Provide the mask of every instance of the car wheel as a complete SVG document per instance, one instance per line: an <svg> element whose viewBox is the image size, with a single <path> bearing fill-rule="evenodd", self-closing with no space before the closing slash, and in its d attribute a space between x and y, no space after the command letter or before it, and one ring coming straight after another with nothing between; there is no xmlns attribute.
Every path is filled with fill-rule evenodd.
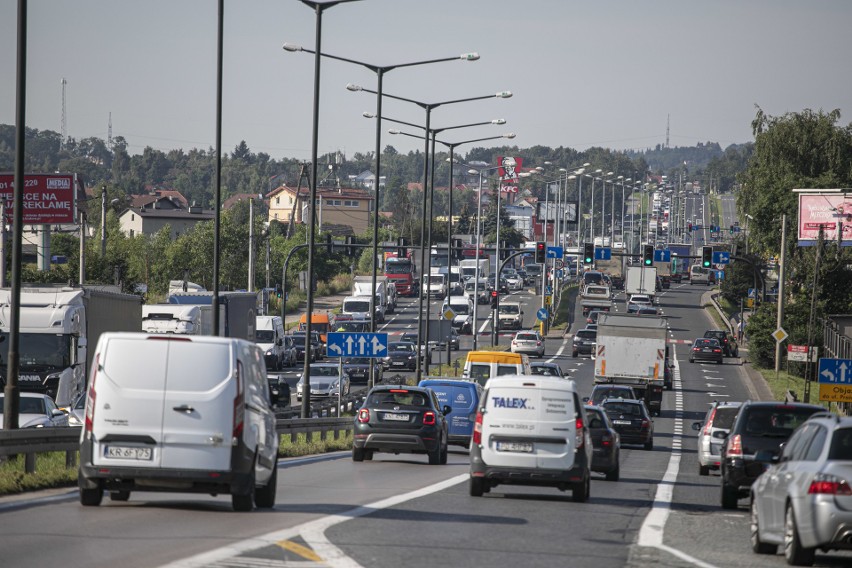
<svg viewBox="0 0 852 568"><path fill-rule="evenodd" d="M470 477L469 486L469 492L470 496L475 497L480 497L483 495L485 482L483 478L475 477Z"/></svg>
<svg viewBox="0 0 852 568"><path fill-rule="evenodd" d="M572 351L572 356L573 358L577 358L578 356L578 352L576 351Z"/></svg>
<svg viewBox="0 0 852 568"><path fill-rule="evenodd" d="M710 469L708 466L704 466L700 464L699 465L699 475L702 476L709 476L709 473Z"/></svg>
<svg viewBox="0 0 852 568"><path fill-rule="evenodd" d="M247 484L247 489L245 493L232 493L232 506L235 512L250 512L254 507L255 481L256 483L255 476L254 467L252 467L249 481Z"/></svg>
<svg viewBox="0 0 852 568"><path fill-rule="evenodd" d="M653 438L647 442L643 445L643 449L646 450L652 450L653 448Z"/></svg>
<svg viewBox="0 0 852 568"><path fill-rule="evenodd" d="M84 506L89 506L96 507L101 504L103 496L103 490L99 487L95 489L80 488L79 491L80 503Z"/></svg>
<svg viewBox="0 0 852 568"><path fill-rule="evenodd" d="M784 554L788 564L792 565L805 566L813 565L815 558L815 549L811 548L804 548L800 541L796 524L794 512L792 506L788 505L785 516L784 537Z"/></svg>
<svg viewBox="0 0 852 568"><path fill-rule="evenodd" d="M618 481L620 477L620 464L616 464L615 468L605 473L605 479L608 481Z"/></svg>
<svg viewBox="0 0 852 568"><path fill-rule="evenodd" d="M254 499L258 508L273 508L275 505L277 489L277 481L278 471L277 464L276 462L269 480L266 486L255 488Z"/></svg>
<svg viewBox="0 0 852 568"><path fill-rule="evenodd" d="M448 445L449 444L445 443L442 450L441 449L440 464L442 465L446 465L448 461Z"/></svg>
<svg viewBox="0 0 852 568"><path fill-rule="evenodd" d="M590 491L590 473L586 472L583 480L572 487L572 500L575 502L585 502L589 499Z"/></svg>
<svg viewBox="0 0 852 568"><path fill-rule="evenodd" d="M124 490L119 491L111 491L109 495L111 501L121 502L125 502L129 500L130 495L130 491Z"/></svg>
<svg viewBox="0 0 852 568"><path fill-rule="evenodd" d="M724 481L724 472L723 475L723 479L721 485L721 506L723 509L732 510L737 508L738 494L737 488L731 486Z"/></svg>
<svg viewBox="0 0 852 568"><path fill-rule="evenodd" d="M751 509L750 522L750 542L753 552L760 554L775 554L777 551L777 545L773 545L768 543L762 542L760 538L758 516L757 507L754 499L752 499L750 509Z"/></svg>
<svg viewBox="0 0 852 568"><path fill-rule="evenodd" d="M690 358L689 361L689 363L694 363L694 359Z"/></svg>
<svg viewBox="0 0 852 568"><path fill-rule="evenodd" d="M352 457L353 461L358 462L363 462L365 455L365 450L362 448L357 448L353 447L352 452Z"/></svg>
<svg viewBox="0 0 852 568"><path fill-rule="evenodd" d="M374 452L372 451L374 450L364 450L363 454L364 458L364 461L372 461Z"/></svg>
<svg viewBox="0 0 852 568"><path fill-rule="evenodd" d="M439 440L435 450L428 452L428 460L430 465L441 465L442 445L442 440Z"/></svg>

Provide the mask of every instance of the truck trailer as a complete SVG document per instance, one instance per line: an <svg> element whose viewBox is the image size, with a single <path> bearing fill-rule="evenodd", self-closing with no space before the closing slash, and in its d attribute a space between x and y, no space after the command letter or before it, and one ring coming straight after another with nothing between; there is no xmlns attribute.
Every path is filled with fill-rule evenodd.
<svg viewBox="0 0 852 568"><path fill-rule="evenodd" d="M245 339L255 343L255 334L258 298L256 294L251 292L241 292L221 291L219 295L218 303L220 312L220 336ZM202 325L205 329L203 334L212 334L212 302L213 292L207 291L197 291L195 292L175 292L168 296L168 304L208 306L202 309Z"/></svg>

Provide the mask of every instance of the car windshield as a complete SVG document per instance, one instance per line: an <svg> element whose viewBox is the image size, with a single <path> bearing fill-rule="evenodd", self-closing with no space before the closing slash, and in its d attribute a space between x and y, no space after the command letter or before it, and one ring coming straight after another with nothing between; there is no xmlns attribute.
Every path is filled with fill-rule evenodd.
<svg viewBox="0 0 852 568"><path fill-rule="evenodd" d="M536 364L531 364L531 370L532 374L536 375L549 376L559 376L557 369L553 367L548 365Z"/></svg>
<svg viewBox="0 0 852 568"><path fill-rule="evenodd" d="M518 305L505 304L499 306L499 314L519 314L520 310Z"/></svg>
<svg viewBox="0 0 852 568"><path fill-rule="evenodd" d="M609 292L607 288L603 287L589 286L586 290L586 294L593 295L604 295Z"/></svg>
<svg viewBox="0 0 852 568"><path fill-rule="evenodd" d="M46 414L44 399L31 397L22 397L19 398L19 414ZM3 415L3 408L5 404L4 395L0 395L0 415Z"/></svg>
<svg viewBox="0 0 852 568"><path fill-rule="evenodd" d="M388 351L407 352L414 352L415 348L414 344L405 342L396 342L394 343L390 343L388 347Z"/></svg>
<svg viewBox="0 0 852 568"><path fill-rule="evenodd" d="M598 404L608 398L627 398L634 399L633 393L626 389L616 388L602 388L600 389L595 389L592 394L591 400L596 404Z"/></svg>
<svg viewBox="0 0 852 568"><path fill-rule="evenodd" d="M343 311L351 313L361 313L370 311L370 300L354 300L352 301L344 301Z"/></svg>
<svg viewBox="0 0 852 568"><path fill-rule="evenodd" d="M386 274L411 274L413 265L409 262L394 261L388 260L386 264L385 271Z"/></svg>
<svg viewBox="0 0 852 568"><path fill-rule="evenodd" d="M422 392L413 392L403 389L386 390L371 393L366 402L365 406L374 408L379 407L393 408L398 406L423 407L427 405L427 398Z"/></svg>
<svg viewBox="0 0 852 568"><path fill-rule="evenodd" d="M273 330L255 330L255 341L258 343L269 343L273 342L275 334Z"/></svg>
<svg viewBox="0 0 852 568"><path fill-rule="evenodd" d="M810 408L799 408L787 405L779 406L755 406L749 409L746 417L745 434L775 437L789 437L796 428L818 409Z"/></svg>
<svg viewBox="0 0 852 568"><path fill-rule="evenodd" d="M852 460L852 428L843 428L835 431L833 435L828 457L829 460Z"/></svg>
<svg viewBox="0 0 852 568"><path fill-rule="evenodd" d="M719 342L714 339L699 339L695 341L695 347L719 347Z"/></svg>
<svg viewBox="0 0 852 568"><path fill-rule="evenodd" d="M431 284L436 284L441 285L444 281L444 276L442 275L433 275L427 277L428 279L428 283Z"/></svg>
<svg viewBox="0 0 852 568"><path fill-rule="evenodd" d="M355 365L369 365L370 359L368 358L349 358L344 360L344 364Z"/></svg>

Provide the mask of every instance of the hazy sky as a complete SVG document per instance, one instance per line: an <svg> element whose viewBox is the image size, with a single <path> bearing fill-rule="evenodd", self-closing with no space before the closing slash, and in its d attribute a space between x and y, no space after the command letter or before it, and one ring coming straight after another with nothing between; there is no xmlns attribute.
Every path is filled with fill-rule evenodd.
<svg viewBox="0 0 852 568"><path fill-rule="evenodd" d="M385 74L385 92L428 103L513 91L515 97L447 105L432 111L434 128L505 118L505 126L484 126L444 133L443 139L453 142L514 132L517 146L646 148L665 143L667 115L671 115L670 145L691 146L707 140L726 145L750 141L756 104L772 115L810 109L841 109L844 125L852 121L852 33L852 3L848 0L363 0L327 9L323 17L322 51L382 66L480 52L479 62L456 61L396 70ZM133 155L150 146L162 150L212 147L215 142L216 0L29 0L27 86L27 126L61 131L61 78L66 78L67 134L73 138L106 137L110 112L114 136L124 136ZM223 149L228 153L243 139L252 151L281 157L310 158L314 56L282 51L284 41L314 48L315 13L297 0L225 0ZM375 126L360 113L375 110L375 95L346 91L347 82L375 89L375 74L360 67L324 59L322 64L319 151L370 152L375 147ZM15 124L16 30L17 0L0 0L0 124ZM421 125L426 114L418 106L385 99L384 115ZM386 134L382 141L404 152L423 147L416 139Z"/></svg>

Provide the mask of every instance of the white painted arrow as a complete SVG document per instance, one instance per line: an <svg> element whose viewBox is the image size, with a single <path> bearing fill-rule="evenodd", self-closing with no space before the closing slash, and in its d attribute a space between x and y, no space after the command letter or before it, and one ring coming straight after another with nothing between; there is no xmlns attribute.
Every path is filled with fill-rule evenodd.
<svg viewBox="0 0 852 568"><path fill-rule="evenodd" d="M346 354L348 355L352 355L354 351L353 348L354 340L352 336L348 336L346 340L345 339L346 347Z"/></svg>
<svg viewBox="0 0 852 568"><path fill-rule="evenodd" d="M342 354L342 350L339 345L333 344L332 344L328 346L328 350L336 352L339 356L340 355Z"/></svg>
<svg viewBox="0 0 852 568"><path fill-rule="evenodd" d="M373 354L380 353L380 352L385 350L385 346L382 343L377 337L373 337L372 341L373 353Z"/></svg>
<svg viewBox="0 0 852 568"><path fill-rule="evenodd" d="M709 396L716 397L728 397L730 396L726 394L722 394L714 392L707 392L708 397Z"/></svg>
<svg viewBox="0 0 852 568"><path fill-rule="evenodd" d="M726 388L726 385L716 385L713 383L706 383L706 386L709 388Z"/></svg>
<svg viewBox="0 0 852 568"><path fill-rule="evenodd" d="M358 354L360 355L364 355L365 353L365 347L368 343L365 337L361 336L358 340L358 348L359 346Z"/></svg>
<svg viewBox="0 0 852 568"><path fill-rule="evenodd" d="M828 370L826 369L820 374L823 376L827 378L829 382L835 382L835 375Z"/></svg>

